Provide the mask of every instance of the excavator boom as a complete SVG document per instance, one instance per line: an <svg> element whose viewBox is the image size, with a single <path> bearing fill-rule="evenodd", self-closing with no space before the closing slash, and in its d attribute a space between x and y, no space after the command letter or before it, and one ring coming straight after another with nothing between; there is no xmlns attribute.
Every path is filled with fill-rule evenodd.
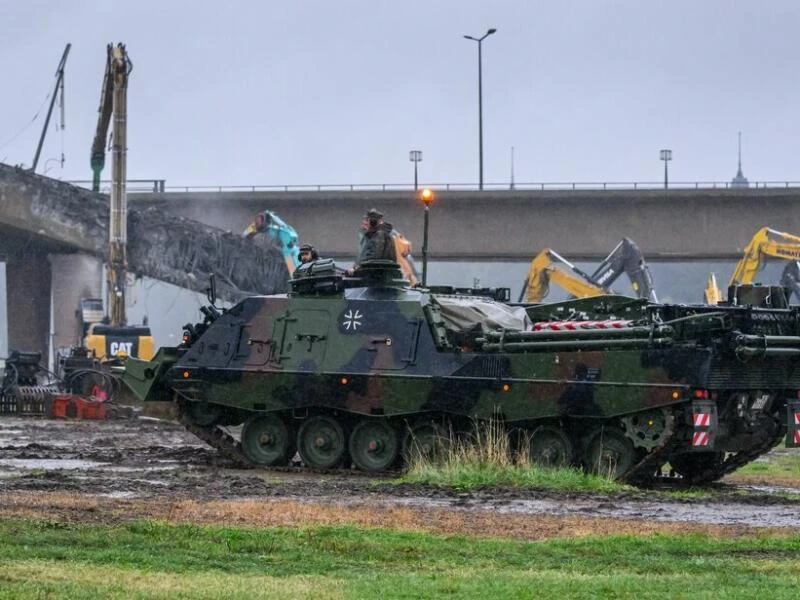
<svg viewBox="0 0 800 600"><path fill-rule="evenodd" d="M630 238L624 237L605 259L601 263L589 279L593 283L607 289L624 273L628 276L634 291L639 298L646 298L653 302L658 302L652 278L645 262L643 254L636 244Z"/></svg>
<svg viewBox="0 0 800 600"><path fill-rule="evenodd" d="M101 175L105 163L106 142L113 109L113 95L115 75L114 70L113 46L108 44L106 66L101 90L97 124L94 138L91 148L90 163L93 174L92 191L99 192Z"/></svg>
<svg viewBox="0 0 800 600"><path fill-rule="evenodd" d="M622 273L626 273L637 296L654 302L658 302L651 275L641 252L636 244L628 238L623 238L591 275L583 271L551 249L547 248L541 251L532 261L519 300L532 303L541 302L548 292L550 282L556 283L573 297L581 298L614 293L610 287Z"/></svg>
<svg viewBox="0 0 800 600"><path fill-rule="evenodd" d="M519 298L519 302L536 303L541 302L548 292L550 283L555 283L574 296L582 298L608 294L607 290L589 280L590 276L551 249L546 247L532 260L527 277Z"/></svg>
<svg viewBox="0 0 800 600"><path fill-rule="evenodd" d="M267 210L258 214L241 235L246 238L251 238L258 234L264 234L280 248L289 273L293 274L300 263L299 252L299 239L296 230L286 223L275 213Z"/></svg>
<svg viewBox="0 0 800 600"><path fill-rule="evenodd" d="M778 231L767 227L763 227L755 233L745 248L742 257L737 264L730 279L729 286L748 285L753 283L757 275L763 268L768 258L774 258L790 261L784 270L781 280L781 286L791 289L793 293L800 297L800 286L798 282L799 272L796 264L800 257L800 236ZM710 278L705 293L706 302L710 303L723 296L716 286L716 281Z"/></svg>
<svg viewBox="0 0 800 600"><path fill-rule="evenodd" d="M125 296L127 272L127 201L126 192L127 170L127 91L128 77L132 68L124 44L113 45L109 44L102 96L107 95L109 82L111 83L113 127L112 162L112 184L110 201L108 276L109 310L110 323L114 326L123 326L127 324L125 309ZM105 114L101 113L100 120L104 120Z"/></svg>
<svg viewBox="0 0 800 600"><path fill-rule="evenodd" d="M399 264L404 275L409 281L412 286L416 286L419 281L419 276L412 254L411 256L412 247L411 243L403 234L398 231L393 229L391 234L395 245L396 257L397 263Z"/></svg>
<svg viewBox="0 0 800 600"><path fill-rule="evenodd" d="M126 295L128 268L127 255L127 199L126 192L127 170L127 85L132 66L124 44L108 44L96 134L92 148L93 186L95 191L99 190L99 178L104 160L104 143L109 124L113 122L112 137L112 183L109 201L109 235L106 271L108 302L108 315L101 322L93 321L102 305L98 299L83 299L82 308L92 306L92 310L81 310L85 349L94 357L104 360L112 360L122 356L132 356L143 359L153 357L154 343L149 327L128 325L126 314Z"/></svg>
<svg viewBox="0 0 800 600"><path fill-rule="evenodd" d="M753 282L757 274L763 267L767 256L787 260L800 260L800 237L778 231L765 227L756 233L745 248L743 257L736 266L730 281L730 285L743 284L749 284Z"/></svg>

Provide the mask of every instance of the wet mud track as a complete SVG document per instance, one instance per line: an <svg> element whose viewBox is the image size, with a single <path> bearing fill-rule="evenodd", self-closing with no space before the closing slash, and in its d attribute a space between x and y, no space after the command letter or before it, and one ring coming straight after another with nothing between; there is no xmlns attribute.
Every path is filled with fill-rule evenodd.
<svg viewBox="0 0 800 600"><path fill-rule="evenodd" d="M514 534L550 523L555 532L601 533L607 531L641 530L644 523L649 527L687 529L709 527L800 529L800 482L756 486L736 476L711 487L709 495L698 498L677 498L659 489L607 495L496 488L464 493L440 488L381 481L355 473L316 474L297 471L240 470L176 423L143 417L112 421L82 421L0 417L0 516L20 515L36 508L75 518L111 518L101 507L113 506L115 518L150 516L175 518L178 514L199 522L218 520L284 524L302 521L380 523L388 517L436 529L449 522L461 524L444 530L464 532L484 521L488 524L482 534Z"/></svg>

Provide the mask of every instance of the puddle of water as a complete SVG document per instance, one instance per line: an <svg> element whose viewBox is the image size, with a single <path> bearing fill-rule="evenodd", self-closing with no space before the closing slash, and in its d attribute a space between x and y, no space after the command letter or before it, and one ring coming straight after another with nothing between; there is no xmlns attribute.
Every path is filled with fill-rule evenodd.
<svg viewBox="0 0 800 600"><path fill-rule="evenodd" d="M11 467L16 469L33 470L84 470L101 467L107 467L108 463L97 462L77 459L0 459L0 466Z"/></svg>
<svg viewBox="0 0 800 600"><path fill-rule="evenodd" d="M137 494L135 492L125 491L117 491L119 492L99 493L95 495L98 497L102 497L114 499L120 499L135 498Z"/></svg>
<svg viewBox="0 0 800 600"><path fill-rule="evenodd" d="M23 437L9 438L0 437L0 448L19 448L27 446L31 443L31 439Z"/></svg>
<svg viewBox="0 0 800 600"><path fill-rule="evenodd" d="M601 500L574 500L569 503L548 499L512 500L497 502L485 499L469 498L462 499L413 497L384 499L372 498L367 501L362 497L356 496L349 498L338 498L328 502L340 506L350 506L365 503L386 506L407 506L413 508L438 508L468 512L488 511L494 514L543 514L555 516L580 515L599 518L646 519L663 522L684 522L755 526L760 527L800 527L800 514L792 507L778 505L758 507L728 503L699 504L694 506L689 504L642 502L627 502L615 504ZM298 502L319 503L319 498L292 497Z"/></svg>
<svg viewBox="0 0 800 600"><path fill-rule="evenodd" d="M800 495L800 489L794 487L790 487L770 485L737 485L736 488L749 491L755 491L768 494L789 494Z"/></svg>
<svg viewBox="0 0 800 600"><path fill-rule="evenodd" d="M159 466L149 466L145 467L139 466L110 466L104 469L104 471L108 471L122 473L132 473L137 472L156 473L176 470L180 468L185 468L185 466L177 463L168 464L166 462ZM98 466L106 466L101 463L94 463Z"/></svg>

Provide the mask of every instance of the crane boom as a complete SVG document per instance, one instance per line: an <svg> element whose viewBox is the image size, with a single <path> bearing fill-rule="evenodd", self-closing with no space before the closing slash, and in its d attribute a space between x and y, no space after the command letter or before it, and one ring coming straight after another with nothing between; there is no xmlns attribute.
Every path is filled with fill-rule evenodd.
<svg viewBox="0 0 800 600"><path fill-rule="evenodd" d="M68 55L71 48L71 43L67 43L56 72L56 81L46 117L32 164L31 171L34 173L37 167L43 145L56 99L60 90L61 104L61 127L64 128L64 77L65 67ZM62 154L62 166L63 164L63 152Z"/></svg>

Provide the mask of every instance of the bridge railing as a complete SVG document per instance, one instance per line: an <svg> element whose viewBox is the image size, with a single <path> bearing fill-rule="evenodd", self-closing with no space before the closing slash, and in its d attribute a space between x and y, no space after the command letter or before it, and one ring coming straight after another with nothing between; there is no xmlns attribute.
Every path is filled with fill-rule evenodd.
<svg viewBox="0 0 800 600"><path fill-rule="evenodd" d="M198 193L237 192L311 192L334 191L414 191L414 184L400 183L328 184L295 184L281 185L271 184L249 185L194 185L180 186L166 185L166 179L137 179L127 181L127 191L135 193L194 192ZM602 190L652 190L665 189L663 181L628 182L620 181L609 182L540 182L504 183L484 183L483 191L538 191L575 190L597 191ZM800 187L800 181L757 181L744 185L727 181L696 181L692 182L677 181L669 182L668 189L756 189ZM418 188L428 187L435 190L456 191L479 191L479 185L475 183L426 183ZM78 180L67 182L82 187L91 188L92 180ZM111 181L101 181L101 192L107 193L111 187Z"/></svg>
<svg viewBox="0 0 800 600"><path fill-rule="evenodd" d="M146 192L161 193L165 191L165 180L161 179L134 179L126 181L126 188L128 192L134 192L139 193ZM93 182L92 180L72 180L66 182L76 186L91 189ZM111 180L104 180L100 182L100 192L107 193L111 190Z"/></svg>

